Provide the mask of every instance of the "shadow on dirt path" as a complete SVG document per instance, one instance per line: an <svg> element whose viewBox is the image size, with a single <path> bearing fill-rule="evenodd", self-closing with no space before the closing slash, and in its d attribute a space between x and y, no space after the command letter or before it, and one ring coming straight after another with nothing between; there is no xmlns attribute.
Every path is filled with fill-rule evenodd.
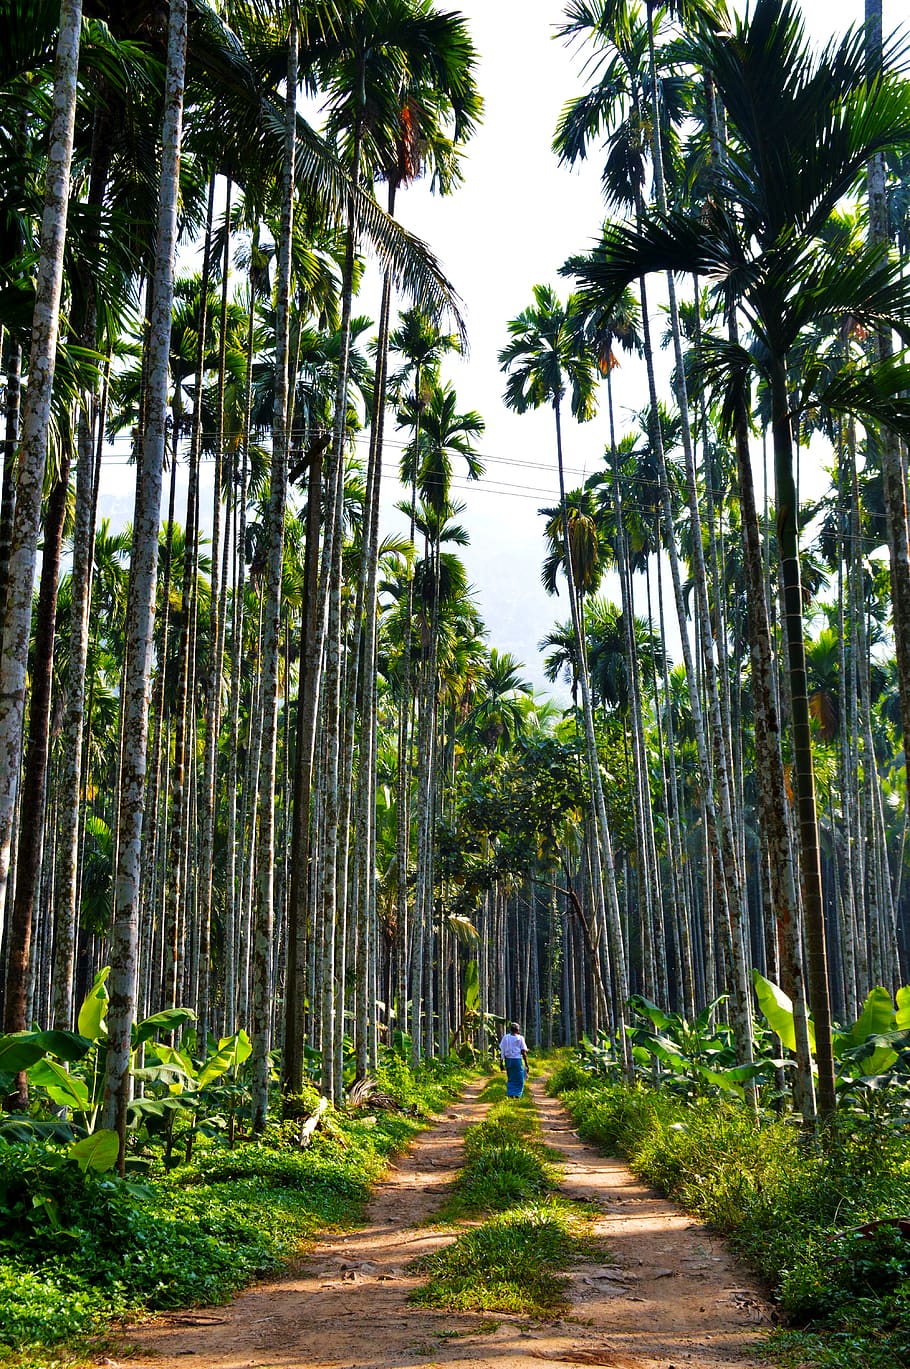
<svg viewBox="0 0 910 1369"><path fill-rule="evenodd" d="M561 1321L540 1322L501 1313L442 1312L411 1305L406 1297L419 1281L406 1267L413 1258L441 1247L454 1237L423 1225L436 1209L461 1163L463 1130L483 1118L482 1083L472 1084L435 1127L418 1138L376 1189L363 1230L318 1241L310 1255L278 1280L258 1284L222 1308L197 1309L128 1331L129 1343L109 1365L131 1360L133 1369L175 1369L193 1364L202 1369L407 1369L448 1365L453 1369L541 1369L541 1363L608 1366L612 1369L759 1369L761 1329L768 1325L769 1307L722 1246L693 1221L637 1183L619 1161L604 1158L577 1140L562 1105L544 1095L542 1084L534 1080L533 1092L546 1142L564 1154L564 1195L593 1202L603 1213L595 1232L609 1247L612 1263L575 1269L570 1290L572 1309Z"/></svg>
<svg viewBox="0 0 910 1369"><path fill-rule="evenodd" d="M638 1181L620 1159L603 1156L577 1138L570 1118L559 1101L549 1097L535 1080L533 1092L545 1142L563 1155L562 1193L569 1199L592 1202L603 1212L593 1231L607 1245L612 1263L575 1268L571 1276L572 1315L580 1329L568 1354L565 1347L543 1357L566 1363L613 1366L617 1369L715 1369L735 1365L745 1369L764 1364L760 1346L771 1323L771 1306L751 1275L738 1264L722 1241L709 1234L703 1225Z"/></svg>

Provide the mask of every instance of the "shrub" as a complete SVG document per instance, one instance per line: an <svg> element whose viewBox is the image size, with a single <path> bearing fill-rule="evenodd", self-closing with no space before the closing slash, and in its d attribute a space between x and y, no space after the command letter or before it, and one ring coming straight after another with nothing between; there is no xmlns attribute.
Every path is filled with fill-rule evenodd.
<svg viewBox="0 0 910 1369"><path fill-rule="evenodd" d="M906 1362L896 1351L910 1339L897 1313L910 1303L910 1239L893 1225L882 1225L867 1235L849 1230L877 1219L903 1215L910 1211L910 1143L905 1133L859 1117L841 1122L836 1138L823 1148L810 1144L791 1120L767 1117L757 1120L743 1105L716 1100L687 1103L642 1085L630 1087L588 1080L583 1088L569 1075L563 1097L583 1137L611 1151L622 1150L635 1172L730 1237L735 1247L771 1285L788 1317L800 1324L823 1319L830 1328L844 1327L843 1352L827 1349L819 1363L853 1369Z"/></svg>

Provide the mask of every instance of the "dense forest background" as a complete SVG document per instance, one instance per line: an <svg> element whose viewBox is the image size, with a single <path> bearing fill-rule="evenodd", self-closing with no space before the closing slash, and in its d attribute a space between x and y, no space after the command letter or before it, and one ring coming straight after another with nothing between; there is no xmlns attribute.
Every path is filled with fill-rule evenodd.
<svg viewBox="0 0 910 1369"><path fill-rule="evenodd" d="M910 552L906 480L910 101L904 55L871 4L864 25L814 50L790 0L760 0L745 17L695 3L570 0L558 31L579 53L584 92L565 107L553 145L562 162L599 159L607 218L566 244L565 279L542 284L503 331L499 360L506 406L551 413L559 503L542 511L542 575L558 619L541 645L549 678L566 681L573 705L563 710L530 689L521 663L489 642L458 551L466 542L452 477L482 480L483 416L463 406L448 375L467 341L456 286L394 213L415 180L455 195L482 104L467 21L426 0L106 4L5 0L0 54L0 320L4 393L0 573L0 898L8 1108L19 1117L44 1097L124 1139L159 1069L201 1070L222 1051L249 1058L248 1115L262 1129L273 1083L294 1096L309 1081L338 1102L390 1046L414 1060L482 1049L505 1018L518 1017L535 1045L599 1040L619 1070L680 1068L668 1023L730 1019L707 1066L715 1084L754 1103L758 1086L789 1089L805 1120L834 1114L838 1073L881 1077L898 1061L910 1023L905 732L910 725ZM136 502L130 527L114 527L97 512L107 442L131 442ZM599 426L603 469L568 489L563 458L578 422ZM382 527L380 481L397 462L407 536ZM636 358L646 369L649 401L632 423L615 394ZM85 1098L66 1078L104 1022L104 1050ZM367 262L382 276L375 319L357 313ZM827 472L822 494L799 497L807 463ZM178 270L178 243L198 246L199 270ZM326 111L319 132L299 112L304 94ZM212 507L201 507L202 468L214 471Z"/></svg>

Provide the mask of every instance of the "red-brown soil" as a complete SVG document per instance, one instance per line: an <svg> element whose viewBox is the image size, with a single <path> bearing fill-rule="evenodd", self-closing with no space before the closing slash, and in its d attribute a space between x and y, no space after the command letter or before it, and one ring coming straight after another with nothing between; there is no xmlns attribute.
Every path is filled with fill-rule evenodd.
<svg viewBox="0 0 910 1369"><path fill-rule="evenodd" d="M178 1314L132 1330L107 1364L132 1362L132 1369L180 1369L189 1364L202 1369L430 1369L541 1369L541 1363L608 1366L612 1369L758 1369L771 1308L763 1294L720 1242L697 1222L638 1182L618 1159L605 1158L577 1139L565 1110L534 1081L533 1090L545 1141L563 1154L565 1196L593 1203L601 1212L594 1233L609 1251L607 1262L574 1269L569 1294L572 1309L558 1321L540 1321L499 1313L441 1312L415 1306L406 1299L419 1280L407 1267L410 1261L453 1238L426 1225L461 1163L463 1130L485 1114L476 1084L392 1166L370 1202L365 1228L346 1235L326 1237L280 1279L256 1285L228 1305Z"/></svg>

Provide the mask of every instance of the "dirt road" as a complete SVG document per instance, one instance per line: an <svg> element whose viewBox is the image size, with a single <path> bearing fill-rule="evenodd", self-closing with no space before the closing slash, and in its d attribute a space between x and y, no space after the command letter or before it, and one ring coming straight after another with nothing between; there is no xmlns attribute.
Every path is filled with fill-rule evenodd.
<svg viewBox="0 0 910 1369"><path fill-rule="evenodd" d="M545 1141L562 1153L565 1175L561 1190L568 1198L591 1200L602 1212L594 1232L610 1249L610 1263L579 1267L572 1273L570 1311L560 1321L540 1322L512 1315L438 1312L409 1304L406 1296L419 1280L406 1267L413 1258L444 1245L452 1236L422 1226L438 1206L461 1161L464 1129L484 1116L479 1084L472 1086L435 1127L421 1136L377 1189L361 1231L320 1241L307 1259L281 1279L255 1286L226 1307L196 1310L132 1330L114 1362L166 1369L194 1364L201 1369L429 1369L541 1369L541 1363L608 1366L612 1369L756 1369L763 1364L761 1344L771 1309L747 1274L703 1227L637 1182L620 1161L604 1158L576 1138L566 1111L535 1082L534 1095Z"/></svg>

